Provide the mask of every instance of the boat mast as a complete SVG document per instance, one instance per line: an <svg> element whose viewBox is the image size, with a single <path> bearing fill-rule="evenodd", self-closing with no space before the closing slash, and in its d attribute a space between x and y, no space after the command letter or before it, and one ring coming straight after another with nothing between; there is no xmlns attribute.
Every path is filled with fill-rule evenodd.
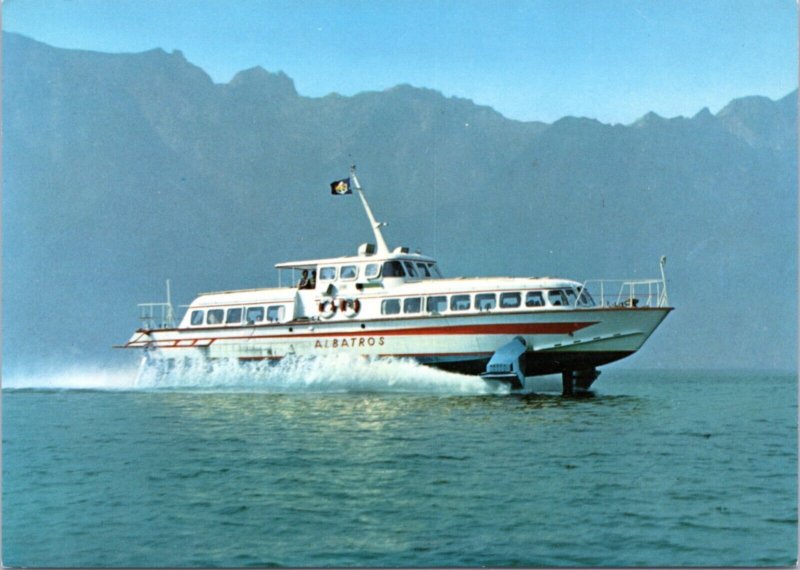
<svg viewBox="0 0 800 570"><path fill-rule="evenodd" d="M377 250L378 254L389 254L389 249L384 239L380 228L388 225L384 222L377 222L367 201L364 193L356 176L355 171L356 167L351 165L350 177L358 193L370 222L375 237Z"/></svg>
<svg viewBox="0 0 800 570"><path fill-rule="evenodd" d="M171 286L170 279L166 279L166 294L167 296L165 310L166 313L165 318L165 326L170 327L175 327L175 323L173 306L171 302Z"/></svg>

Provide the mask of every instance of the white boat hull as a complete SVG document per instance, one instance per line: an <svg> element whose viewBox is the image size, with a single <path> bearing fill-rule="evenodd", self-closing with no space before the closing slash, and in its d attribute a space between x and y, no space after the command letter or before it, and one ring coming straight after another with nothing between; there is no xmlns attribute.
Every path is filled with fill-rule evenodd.
<svg viewBox="0 0 800 570"><path fill-rule="evenodd" d="M191 303L176 329L168 282L166 303L139 304L146 327L138 330L123 348L145 349L149 357L171 360L190 358L278 361L290 357L304 358L344 354L374 358L402 358L456 372L506 379L519 386L525 377L562 372L565 393L571 393L573 384L586 389L597 376L596 367L625 357L637 351L669 312L664 266L666 257L660 259L661 280L595 280L582 283L553 277L504 277L444 278L435 259L401 246L390 250L375 219L352 167L350 177L330 183L333 194L349 193L351 185L357 191L373 230L376 244L361 244L357 255L279 263L276 268L301 273L295 287L276 287L202 293ZM154 313L162 310L159 328Z"/></svg>
<svg viewBox="0 0 800 570"><path fill-rule="evenodd" d="M166 329L137 331L125 348L146 348L151 357L167 359L198 357L249 360L279 360L288 356L308 357L344 353L376 358L385 357L408 358L424 364L469 374L480 374L495 351L516 336L524 337L528 347L521 360L525 377L594 367L621 359L637 351L669 312L671 308L594 308L566 311L562 310L493 314L427 316L418 318L329 321L316 320L254 326L221 327L213 329Z"/></svg>

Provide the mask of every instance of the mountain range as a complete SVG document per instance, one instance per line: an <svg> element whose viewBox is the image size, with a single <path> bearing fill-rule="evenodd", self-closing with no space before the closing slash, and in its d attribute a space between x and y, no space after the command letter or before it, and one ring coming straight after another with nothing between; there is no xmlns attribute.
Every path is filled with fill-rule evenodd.
<svg viewBox="0 0 800 570"><path fill-rule="evenodd" d="M276 262L356 253L357 244L373 239L357 197L331 197L328 182L346 176L353 162L378 219L391 222L384 232L390 245L406 245L438 258L446 275L551 275L578 279L658 276L658 257L667 255L670 301L676 308L641 352L625 362L628 367L794 369L797 361L797 91L777 100L756 96L735 99L716 114L704 108L692 117L663 118L651 112L628 126L569 116L552 123L512 121L489 107L406 84L382 91L312 98L298 94L290 77L258 68L241 71L228 83L219 85L178 51L111 54L57 48L5 31L3 45L3 367L10 370L69 362L116 362L136 360L130 353L112 350L137 327L136 302L163 300L164 279L171 278L174 301L188 304L197 292L276 285Z"/></svg>

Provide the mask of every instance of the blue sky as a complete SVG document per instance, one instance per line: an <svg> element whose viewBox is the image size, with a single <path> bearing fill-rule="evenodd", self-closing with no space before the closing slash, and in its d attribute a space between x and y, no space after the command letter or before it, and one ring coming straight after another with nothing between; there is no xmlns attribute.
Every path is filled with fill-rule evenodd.
<svg viewBox="0 0 800 570"><path fill-rule="evenodd" d="M34 0L4 0L3 27L56 46L114 52L136 52L161 47L168 51L179 49L218 82L227 82L239 70L259 65L271 71L281 70L294 79L301 95L321 96L334 91L348 96L364 90L381 90L402 83L429 88L491 106L513 119L552 121L566 115L593 117L605 122L629 123L651 110L665 116L692 115L707 105L714 113L733 98L755 94L781 98L797 86L797 8L794 0L646 0Z"/></svg>

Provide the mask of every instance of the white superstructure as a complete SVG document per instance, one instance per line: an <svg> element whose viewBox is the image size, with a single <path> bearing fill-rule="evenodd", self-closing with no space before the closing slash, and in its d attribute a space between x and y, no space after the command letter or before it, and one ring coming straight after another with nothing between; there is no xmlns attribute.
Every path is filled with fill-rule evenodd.
<svg viewBox="0 0 800 570"><path fill-rule="evenodd" d="M524 377L561 372L565 393L588 388L597 376L596 367L623 358L638 350L670 311L661 259L661 279L629 281L596 280L583 282L547 277L443 278L435 259L400 248L389 250L353 170L350 180L358 193L372 225L376 244L363 244L354 256L280 263L276 268L308 275L298 286L204 293L192 302L177 327L170 323L171 303L141 305L148 321L123 347L147 349L149 357L172 359L191 357L279 360L291 356L315 356L344 352L371 357L401 357L449 370L510 382L515 388L523 387ZM154 309L161 309L162 323L155 323Z"/></svg>

